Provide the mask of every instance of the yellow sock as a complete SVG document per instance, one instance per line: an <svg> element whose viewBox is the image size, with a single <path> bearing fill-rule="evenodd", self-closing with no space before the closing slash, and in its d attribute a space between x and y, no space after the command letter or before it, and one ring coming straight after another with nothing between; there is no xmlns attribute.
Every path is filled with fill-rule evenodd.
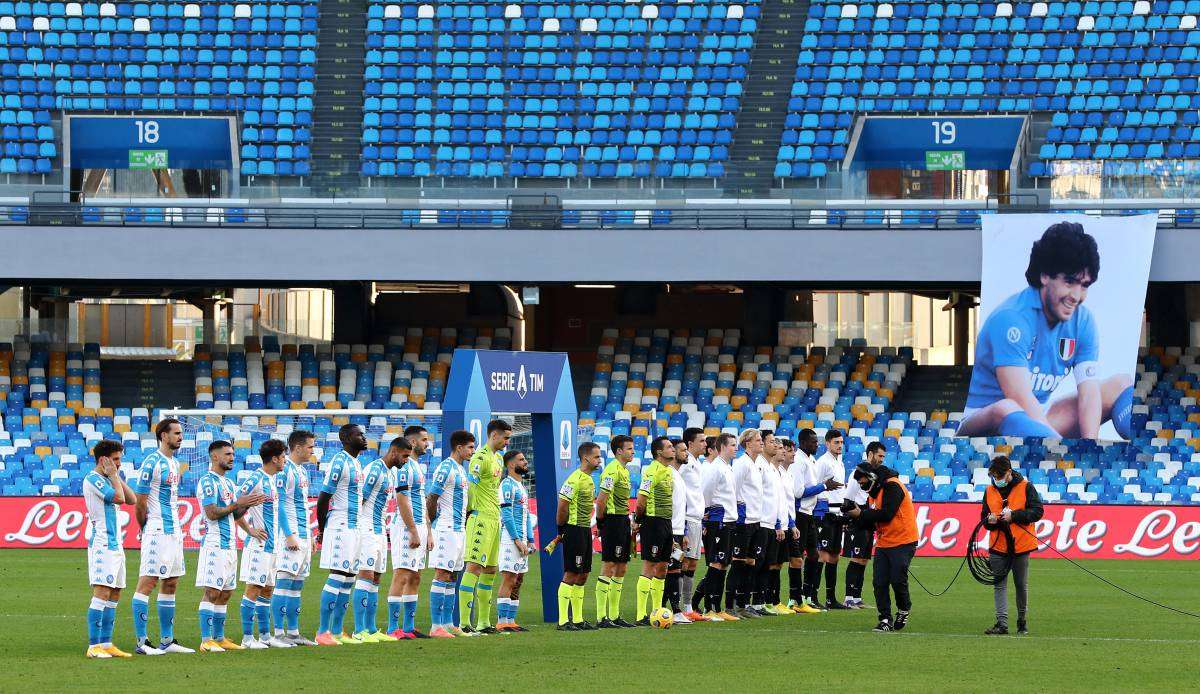
<svg viewBox="0 0 1200 694"><path fill-rule="evenodd" d="M650 608L649 604L651 592L651 578L644 576L639 576L637 587L637 602L636 617L639 621L648 616Z"/></svg>
<svg viewBox="0 0 1200 694"><path fill-rule="evenodd" d="M665 579L659 578L652 578L650 589L650 612L663 606L663 597L665 589Z"/></svg>
<svg viewBox="0 0 1200 694"><path fill-rule="evenodd" d="M609 577L602 576L597 579L596 594L596 617L598 621L602 620L607 618L611 580Z"/></svg>
<svg viewBox="0 0 1200 694"><path fill-rule="evenodd" d="M611 582L608 591L608 606L606 614L609 619L615 620L620 618L620 610L623 588L624 577L610 577Z"/></svg>
<svg viewBox="0 0 1200 694"><path fill-rule="evenodd" d="M557 592L559 615L559 625L565 625L568 621L573 587L561 581Z"/></svg>
<svg viewBox="0 0 1200 694"><path fill-rule="evenodd" d="M574 589L571 599L572 612L573 622L578 624L584 621L583 616L583 606L585 595L585 585L576 585Z"/></svg>

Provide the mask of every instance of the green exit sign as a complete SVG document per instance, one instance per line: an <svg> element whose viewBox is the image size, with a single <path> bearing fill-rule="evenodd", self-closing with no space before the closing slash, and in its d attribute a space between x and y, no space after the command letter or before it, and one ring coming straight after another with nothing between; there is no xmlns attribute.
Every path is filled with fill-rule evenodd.
<svg viewBox="0 0 1200 694"><path fill-rule="evenodd" d="M933 171L956 170L962 170L966 168L964 151L927 151L925 154L926 165L925 169Z"/></svg>
<svg viewBox="0 0 1200 694"><path fill-rule="evenodd" d="M168 168L168 150L129 150L128 169L136 170L164 169Z"/></svg>

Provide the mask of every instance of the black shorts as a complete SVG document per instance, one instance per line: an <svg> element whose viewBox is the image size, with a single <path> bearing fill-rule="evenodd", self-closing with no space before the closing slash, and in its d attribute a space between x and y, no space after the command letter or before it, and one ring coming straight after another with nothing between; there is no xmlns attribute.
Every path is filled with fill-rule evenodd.
<svg viewBox="0 0 1200 694"><path fill-rule="evenodd" d="M867 559L871 557L874 544L874 529L867 527L860 527L855 524L845 526L841 554L844 557L855 559Z"/></svg>
<svg viewBox="0 0 1200 694"><path fill-rule="evenodd" d="M631 525L628 515L606 515L599 527L601 546L601 557L603 562L627 563L630 559L631 535Z"/></svg>
<svg viewBox="0 0 1200 694"><path fill-rule="evenodd" d="M652 517L646 517L640 527L641 555L642 561L655 562L666 562L670 558L673 544L671 520L666 518Z"/></svg>
<svg viewBox="0 0 1200 694"><path fill-rule="evenodd" d="M757 557L755 565L759 570L763 569L776 562L780 543L777 539L775 529L761 528L760 531L763 535L762 542L762 553Z"/></svg>
<svg viewBox="0 0 1200 694"><path fill-rule="evenodd" d="M729 525L716 521L703 521L702 526L702 544L707 564L711 565L712 563L724 564L728 563L732 529Z"/></svg>
<svg viewBox="0 0 1200 694"><path fill-rule="evenodd" d="M733 560L743 560L749 555L755 532L759 526L739 523L732 528L730 553Z"/></svg>
<svg viewBox="0 0 1200 694"><path fill-rule="evenodd" d="M772 543L774 550L774 555L770 557L769 564L785 564L789 561L790 553L789 539L793 533L790 529L785 529L784 541L782 541L772 538Z"/></svg>
<svg viewBox="0 0 1200 694"><path fill-rule="evenodd" d="M817 540L818 551L828 552L836 555L840 553L844 527L841 516L827 513L818 523Z"/></svg>
<svg viewBox="0 0 1200 694"><path fill-rule="evenodd" d="M593 549L591 531L590 527L584 527L572 525L567 525L561 543L562 543L564 571L570 573L590 573L592 564Z"/></svg>
<svg viewBox="0 0 1200 694"><path fill-rule="evenodd" d="M758 566L762 563L766 556L770 541L774 541L774 530L761 527L762 526L751 526L752 530L751 540L749 546L746 557L752 565Z"/></svg>
<svg viewBox="0 0 1200 694"><path fill-rule="evenodd" d="M790 538L788 542L789 558L803 558L807 556L816 561L817 543L817 532L815 519L809 514L797 514L796 521L797 537Z"/></svg>

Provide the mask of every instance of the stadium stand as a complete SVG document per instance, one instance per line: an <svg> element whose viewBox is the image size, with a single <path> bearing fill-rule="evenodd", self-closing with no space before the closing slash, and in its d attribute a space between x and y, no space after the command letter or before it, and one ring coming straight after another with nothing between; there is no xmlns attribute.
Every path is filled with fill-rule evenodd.
<svg viewBox="0 0 1200 694"><path fill-rule="evenodd" d="M758 17L758 0L640 3L607 0L525 3L400 0L372 0L369 6L361 174L371 177L421 177L425 176L567 178L655 177L696 178L723 176Z"/></svg>
<svg viewBox="0 0 1200 694"><path fill-rule="evenodd" d="M170 112L239 113L242 118L241 173L261 175L306 175L309 171L308 141L311 118L318 7L316 0L244 0L240 2L198 0L194 2L0 2L0 30L5 38L0 48L0 92L4 101L0 113L0 174L48 174L55 170L60 138L56 134L57 112Z"/></svg>
<svg viewBox="0 0 1200 694"><path fill-rule="evenodd" d="M923 501L979 500L986 486L986 467L991 455L1007 454L1050 501L1122 504L1200 504L1200 348L1145 349L1139 360L1131 441L1114 443L998 437L954 438L959 412L894 412L889 406L913 362L909 352L852 344L806 350L743 346L737 330L706 329L691 331L607 329L598 348L595 376L578 424L603 447L618 433L633 436L637 455L630 472L637 481L653 435L679 436L686 426L701 426L709 436L753 426L792 436L801 428L841 428L847 433L846 466L859 463L868 442L880 440L887 449L885 461L910 483L914 498ZM301 428L313 429L326 446L335 446L338 426L350 422L365 426L374 447L380 438L400 433L408 420L402 410L430 404L439 386L431 368L457 344L487 345L488 336L465 329L411 330L387 344L332 346L316 351L266 338L241 350L197 352L197 372L216 393L218 378L226 400L199 400L198 405L230 409L261 401L284 408L382 407L398 409L395 416L366 416L332 411L326 416L223 416L216 408L201 427L190 427L182 456L191 457L227 425L233 425L238 475L255 468L257 446L268 436ZM156 447L151 425L159 414L146 408L39 407L11 397L5 401L4 431L0 431L0 495L78 495L91 444L103 437L120 438L127 446L126 464L132 466ZM424 402L415 391L423 362L429 365ZM318 388L315 401L286 399L297 389ZM289 382L288 363L317 374ZM322 356L330 356L335 368L321 369ZM499 348L505 336L495 333L490 344ZM375 378L390 365L391 380ZM436 431L436 419L422 422Z"/></svg>
<svg viewBox="0 0 1200 694"><path fill-rule="evenodd" d="M410 328L404 335L391 337L386 344L282 345L271 335L259 342L251 337L243 347L230 349L197 345L194 361L196 407L218 409L401 409L438 408L444 394L450 363L455 347L511 350L511 330L507 328L450 328L434 329Z"/></svg>
<svg viewBox="0 0 1200 694"><path fill-rule="evenodd" d="M1193 135L1200 97L1196 75L1198 39L1195 29L1200 3L1190 0L1051 2L850 2L818 0L811 3L775 173L779 177L819 177L836 170L845 153L854 116L864 114L946 113L963 115L1049 113L1053 122L1027 171L1034 176L1049 175L1051 162L1061 160L1100 160L1113 163L1115 173L1139 174L1149 159L1200 157L1200 146Z"/></svg>

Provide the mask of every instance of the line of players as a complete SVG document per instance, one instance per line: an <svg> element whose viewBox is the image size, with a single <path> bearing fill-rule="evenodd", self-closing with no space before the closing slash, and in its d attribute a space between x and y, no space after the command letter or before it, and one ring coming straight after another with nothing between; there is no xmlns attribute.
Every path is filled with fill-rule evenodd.
<svg viewBox="0 0 1200 694"><path fill-rule="evenodd" d="M215 440L208 448L209 467L197 483L196 494L205 519L195 585L204 590L199 607L201 652L322 645L335 646L424 638L451 638L525 629L516 624L520 585L533 549L528 494L522 480L529 468L523 452L506 450L512 431L509 423L497 419L487 426L487 443L477 450L474 435L460 430L450 436L451 453L427 474L416 460L428 450L431 437L423 427L411 426L390 442L380 458L365 465L358 458L368 447L364 431L354 424L339 429L341 448L328 464L317 501L318 533L309 534L307 465L312 460L315 436L307 431L292 431L286 443L268 439L258 450L263 464L238 485L226 476L235 461L232 443ZM139 577L132 605L137 654L194 653L175 638L175 595L179 578L184 575L183 531L177 514L181 468L175 456L183 441L183 427L177 419L163 419L155 428L159 448L145 459L132 486L120 474L123 446L107 439L94 446L95 468L85 476L84 495L90 523L88 574L94 592L88 611L89 658L131 657L113 644L116 606L126 582L122 534L117 506L132 505L142 533ZM330 572L321 593L319 627L314 642L299 634L301 591L308 576L314 542L321 545L320 566ZM421 573L427 564L436 570L430 591L431 630L428 636L414 629ZM226 615L239 575L246 587L240 605L243 636L240 644L225 635ZM387 630L377 625L379 586L390 557L394 572L387 598ZM150 594L156 589L160 640L156 646L148 637ZM491 624L492 592L498 570L497 624ZM351 602L355 629L346 634L343 623ZM239 528L246 538L239 564L237 549ZM464 570L457 603L453 595L459 572ZM389 522L385 514L393 498L397 509Z"/></svg>
<svg viewBox="0 0 1200 694"><path fill-rule="evenodd" d="M327 467L317 504L318 535L309 537L306 464L312 460L314 437L310 432L294 431L286 443L269 439L259 451L263 463L238 486L226 477L234 460L232 444L215 440L208 449L210 466L196 486L205 521L196 585L205 590L199 608L202 652L352 644L525 630L516 624L520 586L533 546L523 452L507 451L512 426L497 419L487 425L487 443L479 450L470 432L453 432L450 455L433 469L429 483L417 460L429 448L429 432L415 425L393 440L380 458L364 466L358 458L368 447L362 428L348 424L338 432L342 447ZM591 570L593 513L602 545L602 570L596 587L597 628L647 625L650 611L661 604L673 608L675 622L732 621L761 616L822 611L817 599L823 573L826 583L825 609L862 608L862 585L874 528L850 523L842 513L844 497L865 507L866 495L853 476L845 485L840 431L826 433L826 453L816 460L817 435L806 428L794 443L757 430L706 438L693 427L677 443L661 437L651 444L654 460L643 472L634 515L628 513L633 439L616 436L596 494L591 476L603 459L598 445L587 443L579 448L580 466L562 486L557 516L566 572L559 589L560 629L591 629L583 617L584 585ZM174 593L184 569L178 507L180 422L166 418L155 429L160 448L143 462L133 488L120 478L121 443L101 440L94 450L97 467L86 476L84 493L91 525L88 557L93 596L88 612L89 658L128 657L111 643L116 605L125 583L125 563L115 507L134 504L143 535L138 587L132 601L137 654L192 653L174 638ZM314 642L299 634L300 594L308 574L313 541L321 543L321 567L330 572L321 594L320 625ZM640 536L644 571L638 579L636 622L619 616L625 573ZM240 644L225 636L226 608L238 581L237 528L246 535L239 571L246 588L239 607L244 634ZM430 591L431 630L428 636L414 629L421 572L428 564L436 570ZM394 574L388 594L388 629L377 626L378 590L390 555ZM147 635L150 593L156 589L161 641L153 645ZM835 600L838 553L848 557L846 601ZM709 568L699 586L692 584L702 548ZM867 449L867 465L880 465L884 447L874 444ZM782 603L780 573L787 564L791 599ZM491 604L498 570L497 624L491 625ZM354 629L346 634L343 618L353 602ZM397 508L389 524L384 515L393 497ZM454 594L459 572L464 571L456 604ZM905 604L896 623L903 627Z"/></svg>
<svg viewBox="0 0 1200 694"><path fill-rule="evenodd" d="M702 428L687 428L679 441L660 436L651 442L652 462L643 470L634 513L629 515L630 481L628 466L634 458L634 439L620 434L609 443L614 456L600 473L598 493L592 479L602 460L599 445L584 442L578 449L580 465L559 489L557 542L563 543L564 578L558 590L559 630L574 631L648 625L651 612L669 606L676 624L704 621L734 621L761 617L866 607L861 597L866 565L872 554L877 525L890 520L896 509L879 510L884 482L896 475L882 466L885 448L876 441L868 445L865 460L848 479L842 459L844 437L836 428L825 433L825 452L817 459L818 437L812 429L801 430L797 443L757 429L705 438ZM910 607L906 580L876 586L882 630L904 629ZM626 622L619 614L627 564L640 537L642 575L638 578L635 623ZM583 619L584 587L591 571L593 514L601 546L601 573L596 582L596 625ZM836 600L838 555L848 558L845 601ZM698 587L693 580L702 549L708 568ZM896 589L898 610L893 623L887 591L889 586ZM789 573L789 599L785 605L781 593L783 566ZM823 575L827 585L824 607L817 601ZM898 484L910 508L912 497Z"/></svg>

